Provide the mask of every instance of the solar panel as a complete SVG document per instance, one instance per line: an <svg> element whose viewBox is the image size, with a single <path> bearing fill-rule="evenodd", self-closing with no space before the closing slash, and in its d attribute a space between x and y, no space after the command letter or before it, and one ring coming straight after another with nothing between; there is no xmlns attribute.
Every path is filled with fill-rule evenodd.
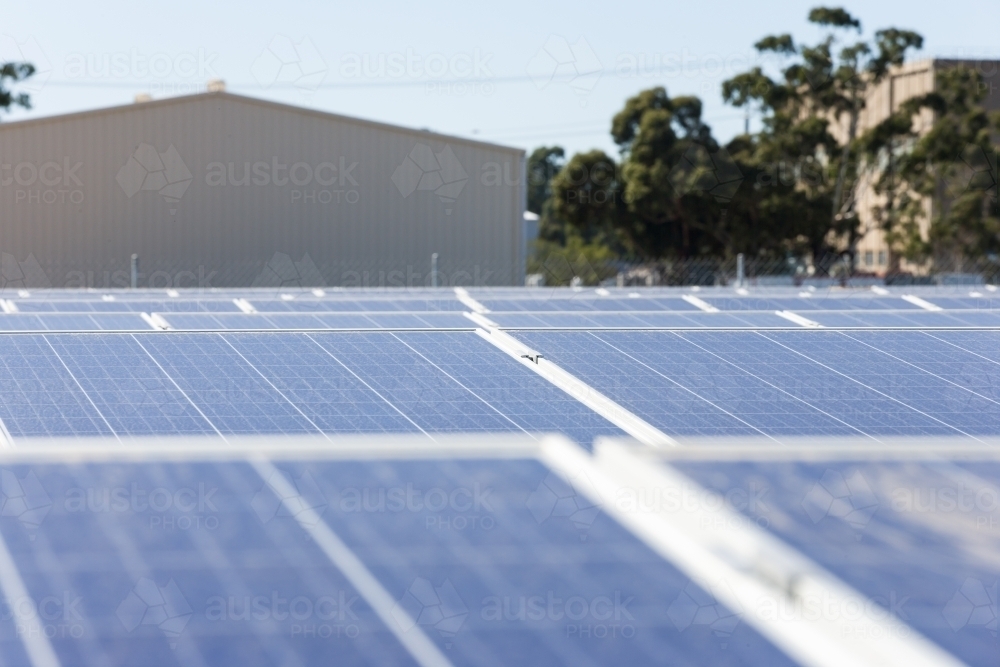
<svg viewBox="0 0 1000 667"><path fill-rule="evenodd" d="M687 329L692 328L781 328L795 325L771 312L711 313L694 311L687 313L641 312L599 313L493 313L489 313L488 318L503 327L515 329L552 328L608 329L643 328Z"/></svg>
<svg viewBox="0 0 1000 667"><path fill-rule="evenodd" d="M991 451L1000 436L1000 324L986 297L964 288L881 292L779 288L400 290L277 289L102 292L38 291L0 303L0 446L0 588L7 599L31 599L34 617L0 618L0 664L48 664L38 654L51 644L62 664L310 664L333 659L348 664L424 664L787 664L793 654L806 663L883 645L900 648L886 660L939 663L938 646L969 664L988 664L996 654L997 532L1000 464L950 452ZM712 527L664 529L663 516L630 515L619 503L622 491L647 494L647 477L668 463L729 502L742 497L741 518L782 549L761 551L756 537L733 543ZM849 625L834 632L795 606L818 585L809 567L821 568L886 616L873 626ZM633 469L604 455L598 437L624 438L626 432L642 441L643 465ZM924 511L925 492L957 498L967 490L986 509ZM880 451L946 438L932 456L878 458ZM763 617L752 601L783 600L798 625ZM542 433L559 433L573 440L554 449ZM805 578L786 576L785 548ZM888 628L892 637L847 636ZM899 508L907 492L915 509Z"/></svg>
<svg viewBox="0 0 1000 667"><path fill-rule="evenodd" d="M247 299L258 312L379 312L406 311L433 312L440 311L451 312L465 310L465 306L451 295L446 298L430 299L423 297L417 297L402 299L348 299L270 300L252 297Z"/></svg>
<svg viewBox="0 0 1000 667"><path fill-rule="evenodd" d="M752 432L765 435L862 433L871 435L1000 434L1000 410L992 397L981 396L954 365L944 377L916 368L877 349L879 345L893 346L899 339L897 332L869 332L863 340L875 349L837 332L789 331L781 332L623 332L613 335L597 332L520 332L517 337L671 435L738 435ZM983 367L984 382L1000 381L1000 371ZM939 344L945 359L957 358L957 353L945 350L946 344ZM947 342L952 332L940 332L939 339ZM985 334L992 341L1000 334ZM976 351L986 346L979 340Z"/></svg>
<svg viewBox="0 0 1000 667"><path fill-rule="evenodd" d="M165 312L239 312L239 308L233 303L232 299L208 300L203 299L155 300L116 299L112 301L95 299L54 300L18 299L12 300L19 311L27 313L60 312L66 313Z"/></svg>
<svg viewBox="0 0 1000 667"><path fill-rule="evenodd" d="M0 402L0 419L13 437L26 436L110 436L112 431L96 412L88 397L63 363L45 336L19 335L0 335L0 393L4 397Z"/></svg>
<svg viewBox="0 0 1000 667"><path fill-rule="evenodd" d="M405 664L411 658L340 573L294 521L254 511L253 499L263 484L246 465L198 465L12 466L5 471L16 480L35 480L34 490L48 496L48 511L38 524L6 517L3 534L31 597L42 611L40 620L59 659L66 665L147 664L320 664L334 651L347 664Z"/></svg>
<svg viewBox="0 0 1000 667"><path fill-rule="evenodd" d="M5 314L0 314L0 331L43 331L48 329L37 315L17 313L13 314Z"/></svg>
<svg viewBox="0 0 1000 667"><path fill-rule="evenodd" d="M411 432L560 431L588 444L598 435L622 433L584 406L518 364L472 333L443 332L434 334L237 334L69 335L31 336L2 338L11 356L3 381L8 390L2 417L15 438L36 435L120 435L215 433L227 434ZM36 410L62 410L69 402L77 407L69 414L47 421ZM43 384L34 380L39 374L51 381Z"/></svg>
<svg viewBox="0 0 1000 667"><path fill-rule="evenodd" d="M995 311L1000 309L1000 298L994 296L982 295L978 297L964 296L945 296L941 294L932 293L923 296L928 300L943 309L951 309L966 310L964 309Z"/></svg>
<svg viewBox="0 0 1000 667"><path fill-rule="evenodd" d="M347 330L370 329L473 329L477 325L459 312L389 313L343 313L317 312L313 314L303 313L230 313L210 315L204 314L172 313L163 314L164 319L176 330L205 330L212 331L238 329L340 329Z"/></svg>
<svg viewBox="0 0 1000 667"><path fill-rule="evenodd" d="M867 296L839 297L823 296L784 298L775 296L720 297L703 295L703 300L722 311L744 310L759 311L789 310L793 311L830 310L856 311L883 310L921 310L921 307L898 297L881 297Z"/></svg>
<svg viewBox="0 0 1000 667"><path fill-rule="evenodd" d="M684 300L679 295L671 298L595 298L591 296L575 298L558 297L538 298L511 298L505 299L484 297L478 300L491 311L562 312L584 311L591 312L640 310L645 311L680 311L684 312L699 311L698 307Z"/></svg>
<svg viewBox="0 0 1000 667"><path fill-rule="evenodd" d="M148 331L153 327L138 314L126 313L65 314L59 313L40 313L36 314L20 313L2 313L0 317L0 331L21 332L62 331L95 331L112 330L125 331L129 330Z"/></svg>
<svg viewBox="0 0 1000 667"><path fill-rule="evenodd" d="M826 327L894 327L917 328L962 327L1000 327L1000 312L963 310L945 310L943 311L906 311L864 312L860 311L844 312L810 312L806 314L808 318Z"/></svg>

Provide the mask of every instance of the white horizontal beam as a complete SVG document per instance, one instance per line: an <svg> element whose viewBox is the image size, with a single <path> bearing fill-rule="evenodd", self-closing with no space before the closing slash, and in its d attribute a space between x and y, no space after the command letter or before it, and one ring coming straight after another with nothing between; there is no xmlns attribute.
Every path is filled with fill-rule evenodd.
<svg viewBox="0 0 1000 667"><path fill-rule="evenodd" d="M655 447L673 446L677 442L672 438L581 380L506 333L498 329L492 329L488 332L482 329L476 329L477 334L556 386L642 443Z"/></svg>

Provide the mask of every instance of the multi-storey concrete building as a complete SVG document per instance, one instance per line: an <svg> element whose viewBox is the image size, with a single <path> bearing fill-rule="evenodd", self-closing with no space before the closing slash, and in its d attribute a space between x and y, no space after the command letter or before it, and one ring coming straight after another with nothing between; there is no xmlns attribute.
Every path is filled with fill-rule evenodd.
<svg viewBox="0 0 1000 667"><path fill-rule="evenodd" d="M858 126L859 134L883 121L908 99L931 92L934 88L937 75L943 70L956 67L971 67L981 74L985 95L983 103L988 110L1000 110L1000 60L984 60L928 59L909 63L895 69L871 91L860 116ZM857 270L884 274L890 266L890 250L871 210L880 203L879 196L875 193L870 179L862 178L855 192L855 205L863 235L857 247ZM848 136L848 120L845 115L833 128L835 136L842 141ZM929 129L933 122L933 115L925 110L915 121L917 128L922 131ZM929 222L934 213L932 203L927 200L922 232L927 233Z"/></svg>

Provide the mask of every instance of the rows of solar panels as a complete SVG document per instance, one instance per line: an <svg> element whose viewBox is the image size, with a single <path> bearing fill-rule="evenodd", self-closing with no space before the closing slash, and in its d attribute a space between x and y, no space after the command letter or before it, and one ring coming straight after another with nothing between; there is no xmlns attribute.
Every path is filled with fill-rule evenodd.
<svg viewBox="0 0 1000 667"><path fill-rule="evenodd" d="M469 290L120 293L24 292L4 295L0 343L0 492L1 665L419 664L423 665L582 664L996 664L1000 535L1000 331L990 317L995 293L983 288L879 293L709 290ZM643 460L643 469L682 473L700 490L689 496L627 478L610 494L595 440L653 432L696 458ZM723 534L775 541L805 567L784 578L775 562L754 565L724 543ZM540 450L541 433L562 433L581 451L583 474ZM283 439L256 456L242 443L301 437L313 453L282 453ZM881 453L913 443L940 443L932 454L907 458ZM157 444L178 437L217 455L175 454ZM747 598L746 572L760 567L769 597ZM657 541L646 519L666 513L671 539ZM673 511L699 516L695 531L670 523ZM333 455L344 438L364 436L354 454ZM716 457L712 448L731 441L746 449ZM828 458L810 456L811 443L821 443ZM376 453L403 437L408 448ZM973 453L951 462L947 447Z"/></svg>
<svg viewBox="0 0 1000 667"><path fill-rule="evenodd" d="M808 327L821 328L911 328L1000 327L1000 296L985 287L979 289L947 290L870 291L708 290L671 289L651 290L541 290L464 292L464 302L449 290L413 290L402 294L373 290L254 292L223 291L163 292L149 290L116 294L60 291L34 292L23 290L0 301L0 331L144 331L166 329L190 331L249 330L468 329L490 324L510 329L754 329ZM469 318L471 312L486 319Z"/></svg>
<svg viewBox="0 0 1000 667"><path fill-rule="evenodd" d="M309 434L423 432L561 432L587 447L597 436L617 431L583 405L473 332L351 332L19 334L0 336L0 415L12 439L36 436L141 436L163 434ZM753 435L776 439L791 435L921 436L945 434L972 438L1000 434L1000 331L817 331L645 332L518 332L517 338L671 437Z"/></svg>

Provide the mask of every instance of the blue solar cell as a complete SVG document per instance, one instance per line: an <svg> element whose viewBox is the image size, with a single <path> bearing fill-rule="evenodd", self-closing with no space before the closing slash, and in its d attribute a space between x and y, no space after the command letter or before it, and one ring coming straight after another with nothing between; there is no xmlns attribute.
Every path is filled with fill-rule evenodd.
<svg viewBox="0 0 1000 667"><path fill-rule="evenodd" d="M180 330L202 331L247 330L271 330L283 328L317 328L321 326L318 321L307 316L290 315L289 325L296 324L297 326L283 326L275 320L273 315L240 313L196 314L180 313L168 313L162 316L173 329Z"/></svg>
<svg viewBox="0 0 1000 667"><path fill-rule="evenodd" d="M3 517L1 528L43 625L62 664L94 666L114 664L173 665L181 664L248 665L327 664L334 654L339 665L412 664L410 657L384 624L294 520L280 512L264 482L245 464L200 465L13 466L5 472L24 484L33 476L35 496L43 495L46 513Z"/></svg>
<svg viewBox="0 0 1000 667"><path fill-rule="evenodd" d="M71 314L45 313L37 315L39 319L48 330L61 331L92 331L101 329L90 314ZM147 330L151 329L148 324L143 323L143 329ZM113 316L119 317L122 315L114 314ZM138 319L142 322L141 318Z"/></svg>
<svg viewBox="0 0 1000 667"><path fill-rule="evenodd" d="M59 301L31 302L17 305L20 311L29 312L78 313L101 312L107 313L124 312L133 312L133 308L128 302L110 301L89 301L75 300L73 301Z"/></svg>
<svg viewBox="0 0 1000 667"><path fill-rule="evenodd" d="M988 526L1000 524L1000 510L996 502L1000 473L997 464L970 464L979 476L955 475L950 464L835 462L820 464L785 462L778 463L678 462L675 466L724 497L741 499L732 506L835 574L883 610L872 613L891 613L969 665L993 665L998 654L997 640L987 624L997 615L972 616L967 594L989 607L1000 571L996 560L987 556L1000 550L1000 532Z"/></svg>

